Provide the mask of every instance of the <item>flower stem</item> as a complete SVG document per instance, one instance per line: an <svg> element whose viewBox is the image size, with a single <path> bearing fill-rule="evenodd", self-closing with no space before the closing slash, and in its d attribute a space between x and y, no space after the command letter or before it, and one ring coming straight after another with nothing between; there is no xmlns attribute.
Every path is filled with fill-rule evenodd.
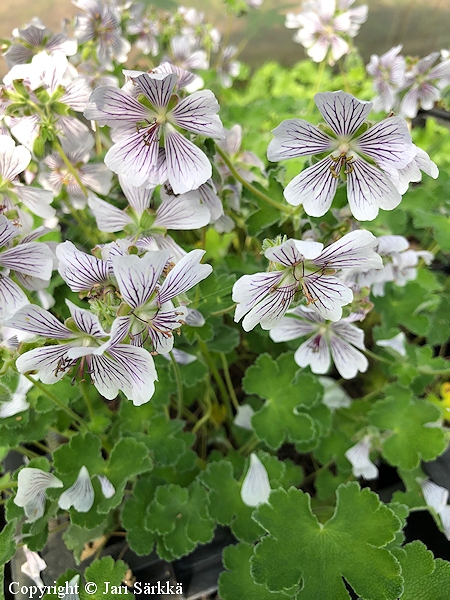
<svg viewBox="0 0 450 600"><path fill-rule="evenodd" d="M316 83L314 87L310 101L308 105L308 113L310 113L311 112L315 102L314 98L317 92L319 92L322 80L326 65L325 60L323 60L319 65L318 72L316 78Z"/></svg>
<svg viewBox="0 0 450 600"><path fill-rule="evenodd" d="M396 363L388 359L378 355L374 353L367 349L363 350L363 352L368 356L372 358L381 362L383 362L392 366L396 365Z"/></svg>
<svg viewBox="0 0 450 600"><path fill-rule="evenodd" d="M80 388L82 393L83 399L84 399L88 409L90 421L92 422L94 419L94 414L91 401L88 394L85 381L81 381L80 384Z"/></svg>
<svg viewBox="0 0 450 600"><path fill-rule="evenodd" d="M177 417L179 420L182 416L184 403L183 405L183 391L180 370L172 351L169 353L171 359L175 375L177 386L177 395L178 399L177 406Z"/></svg>
<svg viewBox="0 0 450 600"><path fill-rule="evenodd" d="M88 430L87 424L83 420L80 416L79 416L67 406L52 393L40 382L34 379L29 375L25 374L25 377L44 393L48 397L62 410L65 412L80 425L83 429Z"/></svg>
<svg viewBox="0 0 450 600"><path fill-rule="evenodd" d="M55 137L53 141L53 145L58 151L64 163L69 171L73 176L77 182L86 197L88 196L88 190L82 182L78 173L68 158L63 149L60 143L56 137Z"/></svg>
<svg viewBox="0 0 450 600"><path fill-rule="evenodd" d="M220 155L230 171L234 178L238 181L251 192L256 196L261 199L268 204L277 209L287 214L291 214L291 209L287 206L281 204L275 201L263 192L259 190L249 182L247 181L240 175L231 162L226 152L216 143L216 149L219 155Z"/></svg>
<svg viewBox="0 0 450 600"><path fill-rule="evenodd" d="M239 408L239 402L236 395L230 375L227 359L225 354L221 353L220 355L222 363L224 375L230 397L233 404L236 410L240 409Z"/></svg>
<svg viewBox="0 0 450 600"><path fill-rule="evenodd" d="M197 335L198 344L202 353L215 380L220 392L220 394L227 408L228 415L232 418L233 416L230 400L225 384L215 364L214 360L209 351L205 342Z"/></svg>

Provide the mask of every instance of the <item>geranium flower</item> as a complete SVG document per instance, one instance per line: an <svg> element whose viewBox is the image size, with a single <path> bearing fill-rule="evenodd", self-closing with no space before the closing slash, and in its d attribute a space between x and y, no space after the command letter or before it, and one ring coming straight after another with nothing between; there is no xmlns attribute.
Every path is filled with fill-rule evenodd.
<svg viewBox="0 0 450 600"><path fill-rule="evenodd" d="M377 94L373 102L374 110L388 112L393 109L397 102L398 91L403 83L405 77L406 65L404 57L399 55L402 49L402 44L392 48L382 56L372 55L369 63L366 68L368 73L373 77L373 86Z"/></svg>
<svg viewBox="0 0 450 600"><path fill-rule="evenodd" d="M442 60L439 64L435 64L440 57L440 52L434 52L415 63L406 73L404 82L401 89L408 90L403 98L400 107L400 115L414 119L420 107L424 110L430 110L441 97L440 89L450 84L450 58Z"/></svg>
<svg viewBox="0 0 450 600"><path fill-rule="evenodd" d="M36 468L25 467L18 473L18 486L17 493L13 501L16 506L23 507L26 516L29 523L33 522L43 516L45 508L46 494L46 490L50 488L59 488L63 487L63 483L52 474Z"/></svg>
<svg viewBox="0 0 450 600"><path fill-rule="evenodd" d="M312 334L297 350L294 355L295 362L302 368L309 365L314 374L324 374L329 370L332 358L338 372L345 379L352 379L360 372L365 372L368 367L368 362L365 356L357 349L364 350L364 332L353 324L349 318L334 322L328 323L312 309L298 306L281 319L277 325L269 331L271 339L276 342L283 342L292 340Z"/></svg>
<svg viewBox="0 0 450 600"><path fill-rule="evenodd" d="M46 27L43 24L37 17L34 17L29 24L22 28L13 30L14 41L3 55L7 63L9 69L15 65L27 63L34 55L44 50L50 52L57 50L62 52L67 56L73 56L77 51L77 44L76 40L70 40L65 33L54 33Z"/></svg>
<svg viewBox="0 0 450 600"><path fill-rule="evenodd" d="M80 470L77 478L73 485L63 492L59 498L58 504L61 509L66 510L73 506L77 512L88 512L92 507L95 497L94 491L88 469L83 465Z"/></svg>
<svg viewBox="0 0 450 600"><path fill-rule="evenodd" d="M41 571L45 570L47 567L47 565L40 555L32 550L31 552L25 544L23 548L27 561L21 565L21 571L29 577L38 587L41 590L45 589L45 586L40 576Z"/></svg>
<svg viewBox="0 0 450 600"><path fill-rule="evenodd" d="M114 126L113 137L115 143L105 156L105 163L114 172L125 175L132 185L154 187L168 179L173 191L177 194L196 189L210 178L212 173L211 165L205 154L193 143L177 131L176 127L208 137L221 138L223 134L222 124L217 114L219 106L213 93L208 90L200 91L181 99L173 95L178 79L177 74L132 72L131 79L135 83L138 99L122 90L109 87L100 87L95 90L85 111L86 118L98 121L100 125ZM163 137L164 147L159 146Z"/></svg>
<svg viewBox="0 0 450 600"><path fill-rule="evenodd" d="M205 252L201 250L193 250L179 261L168 273L161 285L159 281L167 265L170 254L166 251L147 252L143 257L132 255L111 257L115 276L123 301L132 309L128 316L122 318L131 337L140 346L149 335L155 352L162 353L169 353L173 347L173 329L179 329L183 323L188 309L183 306L174 306L172 300L190 289L199 282L207 277L212 271L212 266L199 263Z"/></svg>
<svg viewBox="0 0 450 600"><path fill-rule="evenodd" d="M152 357L145 349L120 343L127 334L120 319L115 320L109 334L103 330L97 316L86 310L77 307L66 299L71 315L72 329L61 323L49 312L35 305L29 305L18 310L6 325L52 340L58 340L59 344L36 348L21 355L15 363L19 373L37 372L41 381L46 384L56 383L81 359L79 371L83 374L85 364L93 383L99 392L107 399L115 399L120 389L136 406L148 402L154 393L154 382L158 379Z"/></svg>
<svg viewBox="0 0 450 600"><path fill-rule="evenodd" d="M352 472L355 477L362 477L366 480L372 480L378 478L378 467L370 460L371 442L371 436L365 436L362 440L345 452L345 457L348 459L352 466Z"/></svg>
<svg viewBox="0 0 450 600"><path fill-rule="evenodd" d="M448 503L449 493L448 489L445 488L436 484L430 480L426 479L427 480L421 479L419 482L427 507L433 509L436 514L440 517L445 536L450 542L450 506Z"/></svg>
<svg viewBox="0 0 450 600"><path fill-rule="evenodd" d="M241 63L235 59L239 52L237 47L234 45L229 45L224 48L220 58L220 62L217 68L217 73L221 83L224 88L230 88L233 84L233 79L239 75L241 67Z"/></svg>
<svg viewBox="0 0 450 600"><path fill-rule="evenodd" d="M132 35L136 35L137 39L135 43L136 47L146 55L150 54L155 57L159 52L159 46L157 37L160 32L160 26L158 21L146 17L143 13L145 8L143 4L138 4L131 7L131 13L132 17L127 24L127 32Z"/></svg>
<svg viewBox="0 0 450 600"><path fill-rule="evenodd" d="M27 394L33 385L34 384L22 375L20 375L15 391L11 395L11 399L1 403L0 406L0 418L7 418L15 415L28 409L30 406L26 399Z"/></svg>
<svg viewBox="0 0 450 600"><path fill-rule="evenodd" d="M21 233L5 216L0 214L0 320L8 318L21 307L29 303L28 297L21 288L10 276L14 274L23 286L32 290L41 289L47 286L52 272L54 255L48 246L42 243L28 241L28 237L23 238L15 247L11 241Z"/></svg>
<svg viewBox="0 0 450 600"><path fill-rule="evenodd" d="M338 271L355 268L382 268L381 258L373 251L378 241L369 231L353 231L324 249L323 244L316 242L295 240L291 239L279 245L266 249L264 255L272 262L269 272L243 276L233 285L233 301L238 303L235 314L235 322L239 321L244 315L243 326L244 330L249 331L259 323L263 329L269 330L275 326L286 312L296 297L305 297L308 302L323 318L338 322L342 314L342 307L352 301L353 293L344 283L334 276Z"/></svg>
<svg viewBox="0 0 450 600"><path fill-rule="evenodd" d="M347 193L350 209L357 220L372 220L377 216L379 209L391 210L400 204L401 197L386 171L405 168L416 154L406 122L398 117L390 117L372 126L365 123L373 103L360 101L348 93L340 91L315 94L315 102L326 122L326 126L314 126L300 119L285 120L273 131L275 138L269 144L267 155L270 161L275 161L302 156L318 155L319 161L307 168L290 182L284 192L285 199L294 206L302 204L307 214L316 217L324 215L330 207L340 179L347 181Z"/></svg>

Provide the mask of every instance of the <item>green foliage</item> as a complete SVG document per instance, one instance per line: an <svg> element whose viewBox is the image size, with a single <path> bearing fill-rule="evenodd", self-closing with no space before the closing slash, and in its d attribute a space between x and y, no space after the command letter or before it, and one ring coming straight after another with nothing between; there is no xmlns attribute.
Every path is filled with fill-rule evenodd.
<svg viewBox="0 0 450 600"><path fill-rule="evenodd" d="M406 545L402 548L394 549L392 552L399 562L402 570L402 576L404 579L404 591L400 596L400 600L447 600L450 587L450 563L441 559L434 560L433 554L427 550L424 544L420 541L416 541Z"/></svg>
<svg viewBox="0 0 450 600"><path fill-rule="evenodd" d="M85 581L90 583L88 594L84 585L80 585L80 600L87 600L90 598L96 600L117 600L123 597L124 591L124 585L123 580L128 566L121 560L115 561L109 556L93 562L85 571ZM109 582L108 591L105 582Z"/></svg>

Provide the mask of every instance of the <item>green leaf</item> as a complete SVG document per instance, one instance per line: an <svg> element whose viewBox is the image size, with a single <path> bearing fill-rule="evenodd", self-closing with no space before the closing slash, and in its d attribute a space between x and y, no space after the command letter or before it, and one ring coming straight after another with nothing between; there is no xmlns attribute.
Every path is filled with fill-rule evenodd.
<svg viewBox="0 0 450 600"><path fill-rule="evenodd" d="M0 533L0 600L4 600L4 565L14 556L16 549L16 544L13 538L15 533L16 525L15 521L5 526Z"/></svg>
<svg viewBox="0 0 450 600"><path fill-rule="evenodd" d="M429 227L432 228L434 238L443 252L450 252L450 218L445 215L430 214L429 211L422 210L417 208L414 212L415 212L413 219L414 225L419 228Z"/></svg>
<svg viewBox="0 0 450 600"><path fill-rule="evenodd" d="M215 331L214 339L208 343L208 348L210 351L228 354L238 346L240 341L240 331L236 328L224 324L220 324Z"/></svg>
<svg viewBox="0 0 450 600"><path fill-rule="evenodd" d="M147 509L155 494L157 487L165 482L164 481L151 475L140 478L136 483L133 490L133 496L127 499L122 510L122 525L127 531L127 540L131 549L139 555L151 554L156 540L156 536L147 528L145 524Z"/></svg>
<svg viewBox="0 0 450 600"><path fill-rule="evenodd" d="M314 438L320 436L321 426L308 411L317 403L323 393L323 388L315 377L300 372L294 361L291 353L281 355L275 362L268 354L260 355L253 365L247 369L243 382L243 387L247 394L256 394L267 400L262 408L256 412L252 419L252 424L256 435L270 447L275 450L281 446L283 442L302 443L312 442Z"/></svg>
<svg viewBox="0 0 450 600"><path fill-rule="evenodd" d="M211 275L200 283L198 287L201 299L197 307L204 316L206 318L210 316L212 312L218 312L232 306L231 295L232 286L236 280L236 276L220 270L215 269Z"/></svg>
<svg viewBox="0 0 450 600"><path fill-rule="evenodd" d="M358 484L354 482L339 486L336 494L337 502L334 516L322 525L311 511L309 495L292 487L289 491L279 490L272 493L269 504L260 505L254 517L266 530L268 534L256 548L251 563L251 572L256 583L264 585L272 592L287 591L298 585L294 598L305 600L348 600L350 596L344 584L343 577L356 593L367 600L396 600L402 591L401 567L391 553L383 547L393 540L401 525L400 521L390 509L381 503L377 495L366 488L361 490Z"/></svg>
<svg viewBox="0 0 450 600"><path fill-rule="evenodd" d="M123 579L127 570L127 565L121 560L115 562L112 557L109 556L93 562L85 571L85 578L86 582L90 582L91 586L89 587L90 593L87 593L85 584L80 586L80 600L121 600L126 589L123 583ZM107 590L105 582L108 582L108 592ZM93 590L95 585L96 591Z"/></svg>
<svg viewBox="0 0 450 600"><path fill-rule="evenodd" d="M253 545L242 542L234 546L232 545L225 548L223 555L223 562L227 571L221 573L219 580L219 591L220 597L224 600L235 600L239 599L252 600L285 600L290 597L282 592L277 592L273 593L269 591L264 587L255 583L250 574L250 559L253 553Z"/></svg>
<svg viewBox="0 0 450 600"><path fill-rule="evenodd" d="M74 557L78 565L79 563L81 554L86 544L101 537L108 529L111 530L114 528L114 521L106 517L104 521L95 527L87 529L71 523L68 528L64 532L62 536L66 545L69 550L73 551Z"/></svg>
<svg viewBox="0 0 450 600"><path fill-rule="evenodd" d="M171 484L158 487L155 496L149 506L145 525L150 531L159 534L157 549L159 556L165 560L172 561L192 552L199 543L205 543L210 542L214 534L214 522L208 515L208 494L204 487L198 482L193 482L187 489Z"/></svg>
<svg viewBox="0 0 450 600"><path fill-rule="evenodd" d="M412 397L410 392L397 386L396 395L376 402L368 416L370 424L385 431L389 431L390 435L382 442L382 453L385 459L391 464L406 470L411 470L418 466L421 460L429 461L434 459L442 453L446 447L444 432L438 427L430 427L426 424L437 422L441 414L437 407L425 400Z"/></svg>
<svg viewBox="0 0 450 600"><path fill-rule="evenodd" d="M434 560L433 554L426 547L421 541L415 541L402 547L391 551L398 560L402 569L402 575L404 579L404 590L400 598L402 600L448 600L450 587L450 563L441 559Z"/></svg>

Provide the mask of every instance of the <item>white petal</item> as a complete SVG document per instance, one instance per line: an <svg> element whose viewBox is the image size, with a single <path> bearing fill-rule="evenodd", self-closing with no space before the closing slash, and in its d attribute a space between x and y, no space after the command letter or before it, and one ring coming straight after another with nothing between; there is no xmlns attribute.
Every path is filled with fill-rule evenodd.
<svg viewBox="0 0 450 600"><path fill-rule="evenodd" d="M3 179L12 181L21 173L25 171L31 160L31 154L29 150L23 146L15 146L15 142L10 136L0 135L0 173Z"/></svg>
<svg viewBox="0 0 450 600"><path fill-rule="evenodd" d="M19 231L17 227L14 226L12 222L3 215L0 215L0 247L5 246L14 238L19 235Z"/></svg>
<svg viewBox="0 0 450 600"><path fill-rule="evenodd" d="M40 557L38 553L29 550L25 544L23 549L27 560L25 563L21 565L21 571L29 577L40 589L44 589L44 585L40 576L40 572L46 569L47 565L44 560Z"/></svg>
<svg viewBox="0 0 450 600"><path fill-rule="evenodd" d="M439 176L439 171L437 165L431 160L429 156L425 151L420 148L417 148L417 155L416 153L415 161L421 171L425 172L426 174L435 179Z"/></svg>
<svg viewBox="0 0 450 600"><path fill-rule="evenodd" d="M224 133L223 127L220 119L216 113L219 111L219 105L213 93L209 90L202 90L189 95L178 103L169 115L174 123L183 129L208 137L219 139L223 137Z"/></svg>
<svg viewBox="0 0 450 600"><path fill-rule="evenodd" d="M2 321L13 315L21 307L29 303L28 297L26 295L18 285L10 279L0 274L0 321Z"/></svg>
<svg viewBox="0 0 450 600"><path fill-rule="evenodd" d="M211 180L200 186L197 191L200 195L202 201L210 212L210 218L212 222L215 221L224 215L224 211L222 203L216 192L216 188Z"/></svg>
<svg viewBox="0 0 450 600"><path fill-rule="evenodd" d="M429 480L421 480L420 484L425 501L427 505L432 508L438 513L447 505L449 495L449 491L445 488L438 485Z"/></svg>
<svg viewBox="0 0 450 600"><path fill-rule="evenodd" d="M392 349L402 356L406 356L406 350L405 346L406 338L405 333L401 332L392 338L388 339L379 340L375 342L377 346L382 347L387 347Z"/></svg>
<svg viewBox="0 0 450 600"><path fill-rule="evenodd" d="M294 297L297 285L294 283L289 283L286 285L282 285L273 290L270 290L264 298L255 304L244 318L242 326L245 331L250 331L259 323L264 330L270 330L278 323L288 309ZM239 306L236 308L235 321L237 320Z"/></svg>
<svg viewBox="0 0 450 600"><path fill-rule="evenodd" d="M49 384L57 383L76 362L67 358L67 353L73 347L65 343L65 345L49 346L34 349L23 354L16 361L16 368L21 373L27 373L37 371L39 378L42 383Z"/></svg>
<svg viewBox="0 0 450 600"><path fill-rule="evenodd" d="M290 267L303 261L304 258L297 248L294 240L288 240L282 244L266 249L264 254L267 259L287 267Z"/></svg>
<svg viewBox="0 0 450 600"><path fill-rule="evenodd" d="M367 480L377 479L378 475L378 470L375 464L369 459L370 449L370 438L367 436L358 443L345 452L346 457L352 465L353 473L355 477L362 477Z"/></svg>
<svg viewBox="0 0 450 600"><path fill-rule="evenodd" d="M268 501L271 491L267 470L256 455L254 452L250 456L250 465L242 484L241 493L241 499L247 506L256 507Z"/></svg>
<svg viewBox="0 0 450 600"><path fill-rule="evenodd" d="M0 265L7 268L14 270L26 275L38 277L47 280L51 278L54 255L48 246L42 243L34 242L28 242L30 243L20 244L1 253L0 254Z"/></svg>
<svg viewBox="0 0 450 600"><path fill-rule="evenodd" d="M378 241L377 252L382 255L390 255L388 254L403 252L409 248L409 242L405 237L396 235L378 236Z"/></svg>
<svg viewBox="0 0 450 600"><path fill-rule="evenodd" d="M113 87L105 86L101 86L94 90L84 112L85 119L97 121L100 126L105 125L116 126L123 122L130 123L143 122L148 115L148 110L134 98L123 91Z"/></svg>
<svg viewBox="0 0 450 600"><path fill-rule="evenodd" d="M104 496L108 499L115 495L115 489L113 485L109 479L105 476L101 475L97 475L98 478L100 482L102 492Z"/></svg>
<svg viewBox="0 0 450 600"><path fill-rule="evenodd" d="M368 231L364 230L357 230L344 235L342 238L328 246L318 257L314 259L314 263L329 268L344 269L349 268L361 270L376 269L381 269L383 265L381 257L375 251L378 242L376 237Z"/></svg>
<svg viewBox="0 0 450 600"><path fill-rule="evenodd" d="M386 210L391 210L395 208L400 204L402 197L390 180L388 176L379 169L371 165L358 157L351 162L352 171L347 175L348 195L348 200L351 211L354 217L359 220L373 220L377 215L380 207Z"/></svg>
<svg viewBox="0 0 450 600"><path fill-rule="evenodd" d="M182 350L174 348L171 351L171 352L175 360L178 364L185 365L190 364L197 360L197 356L188 353ZM160 354L165 358L170 361L170 354Z"/></svg>
<svg viewBox="0 0 450 600"><path fill-rule="evenodd" d="M154 291L169 258L169 253L166 251L156 251L152 252L147 252L144 256L140 257L136 255L118 256L113 257L112 261L114 272L122 297L131 307L136 308L143 305L147 302Z"/></svg>
<svg viewBox="0 0 450 600"><path fill-rule="evenodd" d="M84 513L89 511L91 509L94 502L94 492L89 473L86 467L82 466L75 482L72 486L62 493L58 501L59 507L64 510L67 510L73 506L76 511Z"/></svg>
<svg viewBox="0 0 450 600"><path fill-rule="evenodd" d="M406 166L409 162L413 160L416 154L416 149L412 142L406 121L399 117L389 117L371 127L358 138L352 141L352 147L365 154L374 160L380 168L385 168L392 167L400 169Z"/></svg>
<svg viewBox="0 0 450 600"><path fill-rule="evenodd" d="M233 421L234 425L235 425L244 429L252 431L253 427L251 421L252 418L255 413L254 409L248 404L238 406L236 415Z"/></svg>
<svg viewBox="0 0 450 600"><path fill-rule="evenodd" d="M319 381L324 388L324 394L322 402L329 408L334 410L351 406L352 399L342 387L333 379L329 377L318 377Z"/></svg>
<svg viewBox="0 0 450 600"><path fill-rule="evenodd" d="M10 327L48 338L55 339L67 339L73 337L73 333L55 317L51 313L37 305L28 304L20 309L4 324Z"/></svg>
<svg viewBox="0 0 450 600"><path fill-rule="evenodd" d="M26 399L26 395L22 394L14 393L10 400L5 401L0 404L0 418L7 418L15 415L28 409L30 405L29 404Z"/></svg>
<svg viewBox="0 0 450 600"><path fill-rule="evenodd" d="M192 327L202 327L205 323L206 322L204 317L203 316L199 311L195 309L187 308L187 314L185 320L186 324L191 326Z"/></svg>
<svg viewBox="0 0 450 600"><path fill-rule="evenodd" d="M60 274L72 291L79 292L90 290L96 285L108 282L109 278L108 267L107 262L87 254L78 250L72 242L67 241L57 246L56 254L60 262L58 270Z"/></svg>
<svg viewBox="0 0 450 600"><path fill-rule="evenodd" d="M274 138L269 144L267 152L267 156L270 161L277 161L300 156L305 156L319 154L330 149L331 145L329 136L324 133L317 127L301 119L290 119L282 122L277 128L272 131Z"/></svg>
<svg viewBox="0 0 450 600"><path fill-rule="evenodd" d="M175 194L184 193L191 190L196 189L210 178L212 174L212 168L210 163L205 154L196 146L190 141L177 132L171 125L167 124L165 128L165 146L167 165L167 170L169 182Z"/></svg>
<svg viewBox="0 0 450 600"><path fill-rule="evenodd" d="M18 486L17 493L14 499L14 504L20 507L24 507L35 499L38 494L44 492L49 488L58 488L63 487L63 483L52 474L36 468L25 467L19 472L18 479Z"/></svg>
<svg viewBox="0 0 450 600"><path fill-rule="evenodd" d="M347 342L355 346L361 350L365 350L364 339L364 331L353 324L349 321L350 317L348 317L340 321L336 322L331 325L331 331L335 334L342 338ZM355 318L360 316L358 315L354 315Z"/></svg>
<svg viewBox="0 0 450 600"><path fill-rule="evenodd" d="M155 388L155 381L157 381L157 374L151 354L145 349L123 344L119 344L109 349L109 354L115 359L116 366L127 379L127 384L121 388L126 397L132 400L134 405L138 406L149 401L153 395Z"/></svg>
<svg viewBox="0 0 450 600"><path fill-rule="evenodd" d="M200 195L196 190L179 196L170 196L163 200L156 212L156 219L154 223L154 227L163 227L167 229L180 230L186 230L197 229L208 224L210 220L210 212L207 206L201 202Z"/></svg>
<svg viewBox="0 0 450 600"><path fill-rule="evenodd" d="M93 337L101 338L107 336L100 323L98 316L90 312L89 310L80 308L67 299L65 301L69 309L76 326L81 331Z"/></svg>
<svg viewBox="0 0 450 600"><path fill-rule="evenodd" d="M53 192L34 187L26 186L19 184L15 184L14 191L27 208L36 215L46 219L52 218L56 213L55 209L48 205L53 201Z"/></svg>
<svg viewBox="0 0 450 600"><path fill-rule="evenodd" d="M316 334L301 345L294 354L294 361L301 367L310 366L312 372L316 374L323 374L328 371L331 363L329 349L327 341L324 335Z"/></svg>
<svg viewBox="0 0 450 600"><path fill-rule="evenodd" d="M304 278L303 283L312 301L311 305L324 319L332 321L338 321L342 315L342 307L352 302L353 298L353 292L339 280L335 277L321 275L320 273L315 275L310 275Z"/></svg>
<svg viewBox="0 0 450 600"><path fill-rule="evenodd" d="M199 263L206 252L198 249L192 251L182 258L168 274L162 285L158 295L158 303L161 305L179 295L187 291L193 287L211 274L213 268L209 265Z"/></svg>
<svg viewBox="0 0 450 600"><path fill-rule="evenodd" d="M294 206L302 204L307 214L311 216L323 216L329 209L336 192L338 180L332 173L331 169L335 164L331 157L327 157L305 169L288 184L284 191L284 195L288 203Z"/></svg>
<svg viewBox="0 0 450 600"><path fill-rule="evenodd" d="M275 327L270 330L269 334L271 339L275 342L283 342L293 340L311 333L317 329L317 325L294 317L284 316Z"/></svg>
<svg viewBox="0 0 450 600"><path fill-rule="evenodd" d="M113 232L122 231L127 224L132 223L132 219L126 212L99 198L95 195L89 192L88 200L88 204L93 213L100 231L107 232Z"/></svg>
<svg viewBox="0 0 450 600"><path fill-rule="evenodd" d="M323 244L315 241L305 240L293 240L297 249L298 249L304 258L308 260L313 260L317 258L322 253L323 249Z"/></svg>
<svg viewBox="0 0 450 600"><path fill-rule="evenodd" d="M176 74L154 73L143 73L143 74L133 78L137 83L139 87L149 100L154 107L161 109L165 109L169 103L178 78Z"/></svg>
<svg viewBox="0 0 450 600"><path fill-rule="evenodd" d="M358 100L350 94L342 91L332 92L319 93L315 95L315 102L325 120L339 137L351 137L365 121L372 107L372 103Z"/></svg>
<svg viewBox="0 0 450 600"><path fill-rule="evenodd" d="M342 339L335 335L331 335L330 340L331 352L335 366L341 376L345 379L352 379L357 375L358 371L363 372L367 371L369 365L366 357L358 350Z"/></svg>
<svg viewBox="0 0 450 600"><path fill-rule="evenodd" d="M154 190L151 188L138 187L131 185L129 181L122 175L119 175L119 182L127 200L132 208L135 210L139 217L141 217L145 210L149 208Z"/></svg>

